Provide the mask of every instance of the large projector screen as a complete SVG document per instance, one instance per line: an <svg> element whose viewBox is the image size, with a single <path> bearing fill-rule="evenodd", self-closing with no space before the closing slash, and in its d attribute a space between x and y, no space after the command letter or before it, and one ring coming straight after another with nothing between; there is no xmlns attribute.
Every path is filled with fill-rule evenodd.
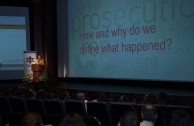
<svg viewBox="0 0 194 126"><path fill-rule="evenodd" d="M23 51L30 50L30 38L29 11L28 7L18 7L4 6L0 6L0 80L4 80L21 79L24 73L24 55Z"/></svg>
<svg viewBox="0 0 194 126"><path fill-rule="evenodd" d="M68 0L68 3L64 0L58 0L57 6L58 18L58 77L96 78L143 80L175 81L188 82L194 82L194 4L194 0Z"/></svg>

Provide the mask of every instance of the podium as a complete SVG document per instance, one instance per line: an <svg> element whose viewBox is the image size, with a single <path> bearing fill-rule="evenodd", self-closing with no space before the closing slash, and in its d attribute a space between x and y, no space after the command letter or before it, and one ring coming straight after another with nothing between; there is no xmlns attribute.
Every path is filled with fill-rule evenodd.
<svg viewBox="0 0 194 126"><path fill-rule="evenodd" d="M44 65L38 64L33 64L32 63L31 68L33 72L33 78L32 82L35 83L40 83L40 80L39 79L44 69Z"/></svg>

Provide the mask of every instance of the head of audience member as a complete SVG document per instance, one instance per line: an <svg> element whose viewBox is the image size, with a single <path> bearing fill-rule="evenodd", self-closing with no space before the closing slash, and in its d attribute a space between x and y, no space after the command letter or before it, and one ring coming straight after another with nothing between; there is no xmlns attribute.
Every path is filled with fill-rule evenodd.
<svg viewBox="0 0 194 126"><path fill-rule="evenodd" d="M109 93L108 100L108 101L113 102L118 102L120 97L120 95L116 93Z"/></svg>
<svg viewBox="0 0 194 126"><path fill-rule="evenodd" d="M168 95L166 93L162 92L160 92L159 97L159 104L166 105L168 102Z"/></svg>
<svg viewBox="0 0 194 126"><path fill-rule="evenodd" d="M134 95L136 104L140 104L144 103L144 95L142 94L136 94Z"/></svg>
<svg viewBox="0 0 194 126"><path fill-rule="evenodd" d="M85 101L86 98L84 97L86 97L84 92L77 92L76 99L78 100Z"/></svg>
<svg viewBox="0 0 194 126"><path fill-rule="evenodd" d="M38 113L34 112L28 112L28 114L27 112L23 118L22 122L22 126L43 126L42 118L41 117Z"/></svg>
<svg viewBox="0 0 194 126"><path fill-rule="evenodd" d="M1 96L10 97L12 94L11 90L9 89L11 88L4 87L0 89L2 90L0 91L1 93L0 92Z"/></svg>
<svg viewBox="0 0 194 126"><path fill-rule="evenodd" d="M152 94L145 94L144 97L144 103L147 104L157 104L158 103L158 99L156 95Z"/></svg>
<svg viewBox="0 0 194 126"><path fill-rule="evenodd" d="M67 115L62 119L62 120L59 125L60 126L86 126L86 125L83 118L78 114L76 113L71 113Z"/></svg>
<svg viewBox="0 0 194 126"><path fill-rule="evenodd" d="M39 89L37 94L37 98L42 99L46 98L46 91L43 89Z"/></svg>
<svg viewBox="0 0 194 126"><path fill-rule="evenodd" d="M130 102L135 103L136 100L135 99L134 95L130 94L131 95L125 95L123 98L123 102Z"/></svg>
<svg viewBox="0 0 194 126"><path fill-rule="evenodd" d="M57 99L58 97L56 94L56 93L49 91L51 92L46 92L45 94L45 98L48 99Z"/></svg>
<svg viewBox="0 0 194 126"><path fill-rule="evenodd" d="M70 97L68 92L67 91L63 91L59 93L59 99L62 100L66 101L69 97Z"/></svg>
<svg viewBox="0 0 194 126"><path fill-rule="evenodd" d="M90 101L97 101L97 96L98 98L97 93L96 91L93 91L89 93L88 98Z"/></svg>
<svg viewBox="0 0 194 126"><path fill-rule="evenodd" d="M101 126L101 123L98 118L90 116L86 116L85 115L84 120L87 126Z"/></svg>
<svg viewBox="0 0 194 126"><path fill-rule="evenodd" d="M120 96L119 101L119 102L123 102L123 100L125 96L124 94Z"/></svg>
<svg viewBox="0 0 194 126"><path fill-rule="evenodd" d="M124 113L120 118L120 122L119 120L118 126L137 126L138 125L138 121L137 116L135 113L131 112L128 112Z"/></svg>
<svg viewBox="0 0 194 126"><path fill-rule="evenodd" d="M103 102L107 102L107 98L108 100L107 95L107 94L103 92L98 92L97 95L97 101Z"/></svg>
<svg viewBox="0 0 194 126"><path fill-rule="evenodd" d="M182 109L177 109L179 110L175 110L172 114L171 120L169 124L169 126L193 126L193 124L190 116L186 111Z"/></svg>
<svg viewBox="0 0 194 126"><path fill-rule="evenodd" d="M14 95L18 97L26 97L29 91L28 90L25 86L18 86L14 92Z"/></svg>
<svg viewBox="0 0 194 126"><path fill-rule="evenodd" d="M154 124L157 117L157 112L155 107L151 104L146 104L146 105L142 107L141 115L143 120L143 122L144 124L144 121L147 122L153 123Z"/></svg>
<svg viewBox="0 0 194 126"><path fill-rule="evenodd" d="M29 88L29 92L32 94L32 98L36 98L37 96L37 92L31 88Z"/></svg>

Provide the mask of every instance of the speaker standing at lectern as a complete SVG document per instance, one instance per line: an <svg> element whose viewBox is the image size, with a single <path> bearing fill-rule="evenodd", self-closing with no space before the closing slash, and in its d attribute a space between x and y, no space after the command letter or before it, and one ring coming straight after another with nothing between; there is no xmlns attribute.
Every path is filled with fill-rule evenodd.
<svg viewBox="0 0 194 126"><path fill-rule="evenodd" d="M34 64L39 64L44 65L44 61L39 54L37 60L36 58L36 63Z"/></svg>
<svg viewBox="0 0 194 126"><path fill-rule="evenodd" d="M35 62L35 64L32 64L31 68L33 72L33 82L35 83L39 83L40 81L40 76L41 76L44 69L44 61L39 54L38 57Z"/></svg>

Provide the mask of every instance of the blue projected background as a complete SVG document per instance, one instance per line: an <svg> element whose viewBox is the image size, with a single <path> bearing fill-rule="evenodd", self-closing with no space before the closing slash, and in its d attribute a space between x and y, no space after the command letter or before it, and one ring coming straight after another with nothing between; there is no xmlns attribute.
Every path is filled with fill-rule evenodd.
<svg viewBox="0 0 194 126"><path fill-rule="evenodd" d="M26 40L25 17L14 17L4 16L0 16L0 44L1 42L0 51L0 59L3 65L7 64L24 64L24 60L23 51L27 49L26 42ZM21 71L21 68L17 68L20 69Z"/></svg>
<svg viewBox="0 0 194 126"><path fill-rule="evenodd" d="M60 57L58 66L59 70L58 77L66 77L107 78L130 79L157 80L184 81L194 81L194 11L194 0L160 0L158 1L150 0L75 0L68 0L68 58L64 56L65 51L59 51L59 55ZM58 29L60 33L59 36L59 46L63 46L67 41L67 39L62 39L62 34L66 34L61 30L66 28L64 22L60 22ZM62 19L64 21L65 9L58 9L58 19ZM61 2L59 7L65 6L65 2ZM69 61L66 65L64 60Z"/></svg>
<svg viewBox="0 0 194 126"><path fill-rule="evenodd" d="M0 6L0 80L19 79L22 77L24 69L24 54L23 52L31 48L28 46L30 45L29 30L29 21L28 8L24 7L16 7Z"/></svg>

